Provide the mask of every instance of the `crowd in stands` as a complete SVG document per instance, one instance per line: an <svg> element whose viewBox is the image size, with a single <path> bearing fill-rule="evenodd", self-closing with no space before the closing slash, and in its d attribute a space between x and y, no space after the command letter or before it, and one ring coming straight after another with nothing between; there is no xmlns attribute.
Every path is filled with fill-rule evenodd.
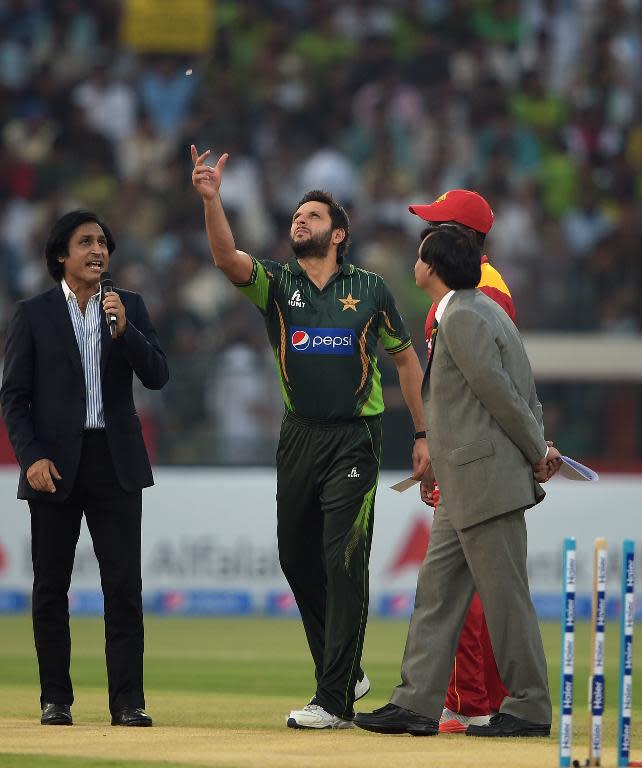
<svg viewBox="0 0 642 768"><path fill-rule="evenodd" d="M172 464L271 463L282 407L261 317L211 265L199 199L191 187L189 144L231 154L221 191L239 247L261 258L287 259L289 220L299 197L310 188L328 189L350 210L353 232L350 260L385 277L409 324L420 357L424 356L425 297L415 288L412 268L421 222L408 213L408 203L430 202L449 188L473 188L489 199L497 217L486 250L511 287L521 330L640 335L642 328L642 11L640 0L218 0L212 3L214 42L207 54L141 54L122 44L121 19L125 0L0 0L0 353L14 302L49 287L42 247L52 221L72 207L91 207L107 221L118 242L111 271L117 286L142 291L169 358L171 382L157 397L141 390L139 403L157 462ZM544 387L557 436L583 457L604 453L609 388ZM623 421L642 434L640 388L626 389L629 405ZM399 393L392 386L385 390L392 415L399 404ZM639 437L627 450L642 459Z"/></svg>

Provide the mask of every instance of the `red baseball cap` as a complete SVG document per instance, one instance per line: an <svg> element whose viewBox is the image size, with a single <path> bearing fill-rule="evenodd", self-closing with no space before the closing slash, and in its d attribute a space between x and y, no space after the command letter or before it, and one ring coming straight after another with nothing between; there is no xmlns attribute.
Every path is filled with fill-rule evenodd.
<svg viewBox="0 0 642 768"><path fill-rule="evenodd" d="M486 200L476 192L462 189L449 190L430 205L409 205L410 212L427 221L436 222L453 221L487 235L493 225L494 215L492 209Z"/></svg>

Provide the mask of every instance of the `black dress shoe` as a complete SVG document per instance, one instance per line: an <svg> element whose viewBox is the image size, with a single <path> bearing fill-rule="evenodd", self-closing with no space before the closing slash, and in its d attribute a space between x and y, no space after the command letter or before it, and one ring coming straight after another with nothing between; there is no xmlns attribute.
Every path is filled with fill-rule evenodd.
<svg viewBox="0 0 642 768"><path fill-rule="evenodd" d="M72 725L73 723L72 717L69 704L44 703L42 708L41 723L43 725Z"/></svg>
<svg viewBox="0 0 642 768"><path fill-rule="evenodd" d="M354 719L354 724L360 728L377 733L390 734L402 734L407 733L417 736L425 736L436 735L440 729L438 721L390 703L370 713L357 713Z"/></svg>
<svg viewBox="0 0 642 768"><path fill-rule="evenodd" d="M468 725L466 732L466 736L503 737L546 737L550 736L551 724L541 724L518 718L507 713L498 713L492 717L487 725Z"/></svg>
<svg viewBox="0 0 642 768"><path fill-rule="evenodd" d="M111 726L151 727L153 723L152 718L141 708L136 708L128 707L113 713L111 722Z"/></svg>

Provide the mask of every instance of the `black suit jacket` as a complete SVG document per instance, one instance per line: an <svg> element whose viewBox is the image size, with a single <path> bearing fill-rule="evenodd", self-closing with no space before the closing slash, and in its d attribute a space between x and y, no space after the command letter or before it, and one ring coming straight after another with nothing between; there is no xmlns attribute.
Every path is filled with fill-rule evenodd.
<svg viewBox="0 0 642 768"><path fill-rule="evenodd" d="M86 414L85 383L80 354L62 287L58 285L52 290L19 303L8 329L0 403L10 439L21 468L17 498L63 501L73 490L80 458ZM107 439L118 480L123 489L130 492L153 485L151 468L133 398L132 385L134 372L147 389L161 389L169 378L167 363L141 296L135 293L117 289L125 308L128 326L122 336L113 341L103 313L101 331L101 371L102 393ZM26 471L37 459L52 459L62 477L54 494L33 491L26 479Z"/></svg>

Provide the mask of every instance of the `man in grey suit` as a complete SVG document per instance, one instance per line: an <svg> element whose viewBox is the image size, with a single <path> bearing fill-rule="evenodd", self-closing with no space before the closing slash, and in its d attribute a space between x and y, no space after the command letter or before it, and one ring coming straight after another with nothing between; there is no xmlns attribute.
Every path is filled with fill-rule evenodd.
<svg viewBox="0 0 642 768"><path fill-rule="evenodd" d="M480 279L480 251L471 237L456 224L433 226L421 243L415 273L417 285L437 303L438 326L422 387L432 467L422 481L422 498L430 503L434 473L439 478L440 500L436 509L429 549L419 573L414 611L411 619L401 671L402 682L394 691L389 704L373 712L356 714L355 725L378 733L436 734L461 627L475 588L481 596L500 675L510 693L488 725L467 727L467 736L550 736L551 710L546 663L538 624L530 596L526 566L527 543L524 510L540 502L545 495L540 485L556 472L561 462L559 452L545 441L541 410L530 365L518 331L503 309L475 288Z"/></svg>

